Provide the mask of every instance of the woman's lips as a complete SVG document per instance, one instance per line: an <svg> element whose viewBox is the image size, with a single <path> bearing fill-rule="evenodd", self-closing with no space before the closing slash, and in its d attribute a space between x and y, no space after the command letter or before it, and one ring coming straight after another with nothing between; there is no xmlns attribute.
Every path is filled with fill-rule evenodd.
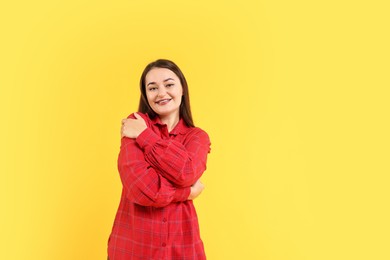
<svg viewBox="0 0 390 260"><path fill-rule="evenodd" d="M156 102L155 103L159 105L164 105L168 103L168 102L172 100L170 99L164 99L160 100Z"/></svg>

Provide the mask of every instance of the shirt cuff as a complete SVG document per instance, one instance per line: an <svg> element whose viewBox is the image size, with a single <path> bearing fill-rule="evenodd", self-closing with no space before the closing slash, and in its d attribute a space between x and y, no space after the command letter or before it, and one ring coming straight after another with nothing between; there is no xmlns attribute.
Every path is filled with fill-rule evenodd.
<svg viewBox="0 0 390 260"><path fill-rule="evenodd" d="M173 199L177 202L187 201L185 200L187 200L191 192L191 188L189 187L185 187L187 188L177 188L175 194L175 199Z"/></svg>
<svg viewBox="0 0 390 260"><path fill-rule="evenodd" d="M141 150L142 148L145 152L149 146L149 148L148 150L156 143L161 139L149 128L147 128L142 132L140 133L136 139L136 141L141 148Z"/></svg>

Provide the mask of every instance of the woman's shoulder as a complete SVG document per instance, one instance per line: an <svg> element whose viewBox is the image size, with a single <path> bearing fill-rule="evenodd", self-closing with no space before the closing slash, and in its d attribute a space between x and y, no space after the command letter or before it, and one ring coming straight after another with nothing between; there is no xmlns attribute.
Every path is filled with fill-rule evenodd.
<svg viewBox="0 0 390 260"><path fill-rule="evenodd" d="M136 113L146 120L146 119L150 120L148 114L139 112L134 112L132 113L126 117L129 118L133 119L137 118L135 117L135 113Z"/></svg>
<svg viewBox="0 0 390 260"><path fill-rule="evenodd" d="M196 137L209 140L210 139L208 133L203 129L197 126L193 126L195 127L189 127L188 130L188 136L195 137Z"/></svg>
<svg viewBox="0 0 390 260"><path fill-rule="evenodd" d="M189 130L188 134L186 135L184 140L184 144L187 143L192 142L203 147L207 147L209 153L211 150L210 145L211 147L211 141L209 136L207 132L201 128L196 126L192 127L190 127Z"/></svg>
<svg viewBox="0 0 390 260"><path fill-rule="evenodd" d="M195 127L190 127L190 131L196 133L207 134L207 132L203 129L197 126L193 126Z"/></svg>
<svg viewBox="0 0 390 260"><path fill-rule="evenodd" d="M147 113L138 112L134 112L130 114L130 116L129 114L127 118L136 119L135 115L136 113L144 119L148 127L149 126L152 124L152 121Z"/></svg>

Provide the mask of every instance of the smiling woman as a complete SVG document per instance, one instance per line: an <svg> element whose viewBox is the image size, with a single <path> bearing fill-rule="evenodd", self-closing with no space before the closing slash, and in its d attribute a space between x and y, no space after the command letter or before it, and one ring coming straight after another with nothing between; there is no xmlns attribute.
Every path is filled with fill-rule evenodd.
<svg viewBox="0 0 390 260"><path fill-rule="evenodd" d="M158 90L159 84L167 89L172 87L179 91L181 97L177 97L177 92L169 91L172 95L176 93L175 101L180 103L179 115L189 127L193 127L194 125L191 112L188 85L185 76L177 65L171 61L162 59L161 59L147 65L142 74L140 81L140 86L141 96L138 111L148 114L152 118L154 118L161 115L154 111L152 105L154 105L154 100L149 100L154 96L150 93ZM160 84L162 80L164 84Z"/></svg>
<svg viewBox="0 0 390 260"><path fill-rule="evenodd" d="M146 76L145 83L146 81L146 94L148 103L153 111L158 114L162 122L165 122L168 126L168 130L169 132L177 122L179 117L179 109L181 104L181 100L183 95L183 89L181 85L180 80L175 73L168 69L164 68L152 68Z"/></svg>
<svg viewBox="0 0 390 260"><path fill-rule="evenodd" d="M141 97L138 113L131 114L127 119L122 120L121 145L118 161L118 168L123 186L121 199L108 244L108 256L110 260L147 259L168 259L199 260L206 259L203 244L200 235L197 215L192 200L199 196L205 187L199 180L206 168L207 156L210 151L210 141L207 133L193 124L189 101L188 86L184 76L176 64L168 60L158 60L149 64L145 69L140 79Z"/></svg>

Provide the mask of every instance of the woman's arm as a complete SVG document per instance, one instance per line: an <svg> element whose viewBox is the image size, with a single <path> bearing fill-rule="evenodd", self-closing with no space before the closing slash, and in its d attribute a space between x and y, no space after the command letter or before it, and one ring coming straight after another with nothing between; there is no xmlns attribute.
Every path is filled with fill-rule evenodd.
<svg viewBox="0 0 390 260"><path fill-rule="evenodd" d="M123 186L126 192L126 195L129 200L135 203L145 206L164 207L172 202L185 201L190 198L191 190L191 187L183 188L176 188L165 178L156 172L154 168L147 162L145 160L143 151L138 147L134 139L126 138L122 138L121 143L121 147L118 159L118 168Z"/></svg>
<svg viewBox="0 0 390 260"><path fill-rule="evenodd" d="M158 136L149 128L146 128L135 140L144 152L146 161L150 163L154 168L159 170L163 176L175 184L179 187L188 187L194 184L201 176L206 169L207 156L210 151L210 140L207 133L199 128L193 128L187 138L184 144L171 139L162 139Z"/></svg>

